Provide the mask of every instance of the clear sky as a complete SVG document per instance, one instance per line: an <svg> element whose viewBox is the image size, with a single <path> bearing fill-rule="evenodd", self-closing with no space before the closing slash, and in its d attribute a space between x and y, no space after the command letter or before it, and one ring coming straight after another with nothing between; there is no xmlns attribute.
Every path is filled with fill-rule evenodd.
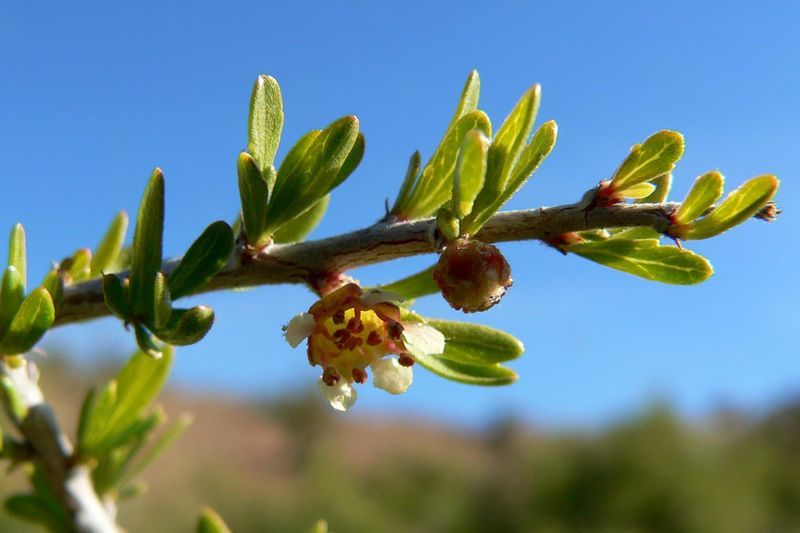
<svg viewBox="0 0 800 533"><path fill-rule="evenodd" d="M365 226L380 217L385 197L395 195L410 154L416 149L429 157L448 121L467 72L477 67L482 77L482 106L498 125L525 89L536 81L544 87L539 121L558 120L558 146L534 178L508 205L517 209L570 202L614 169L632 144L661 128L683 131L688 148L675 173L674 198L681 199L697 174L719 167L732 187L755 175L771 171L784 180L778 197L785 212L774 226L753 221L719 238L690 245L710 258L718 271L705 285L686 288L652 284L528 242L504 246L516 283L501 305L471 320L507 329L523 340L528 352L512 365L522 378L512 387L485 389L450 383L417 369L414 386L400 398L364 386L351 416L397 412L480 425L502 412L547 425L594 425L639 409L654 399L667 399L688 416L698 416L722 404L761 409L800 391L797 224L800 151L800 4L793 2L391 2L162 2L4 3L0 9L0 215L5 228L20 220L27 227L32 276L43 276L50 261L95 244L118 208L134 213L152 167L161 166L167 178L166 254L177 255L214 219L232 219L238 204L234 161L246 142L247 103L253 79L263 72L277 77L283 89L286 117L281 154L303 133L350 112L359 116L368 143L365 159L354 175L334 193L330 210L315 238ZM292 351L281 339L280 326L314 300L303 287L276 287L201 297L216 308L219 320L205 342L179 351L173 384L272 396L314 383L319 371L308 366L302 349ZM133 341L115 320L52 331L44 346L66 345L88 362L101 352L133 349ZM387 282L431 263L428 256L355 273L365 283ZM431 296L416 307L428 315L458 318L443 302Z"/></svg>

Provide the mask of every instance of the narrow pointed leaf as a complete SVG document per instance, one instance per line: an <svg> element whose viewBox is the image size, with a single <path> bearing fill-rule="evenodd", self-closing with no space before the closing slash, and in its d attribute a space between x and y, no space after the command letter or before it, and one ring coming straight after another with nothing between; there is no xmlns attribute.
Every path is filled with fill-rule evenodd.
<svg viewBox="0 0 800 533"><path fill-rule="evenodd" d="M488 162L487 185L491 190L499 192L504 190L514 168L517 164L522 151L533 127L541 97L541 87L537 84L525 92L512 111L498 130L489 149Z"/></svg>
<svg viewBox="0 0 800 533"><path fill-rule="evenodd" d="M355 116L348 116L334 122L316 137L301 158L289 173L283 173L283 168L279 171L273 194L269 204L267 233L272 233L284 224L304 212L330 192L341 170L357 139L359 124Z"/></svg>
<svg viewBox="0 0 800 533"><path fill-rule="evenodd" d="M162 272L158 272L156 276L154 290L154 304L152 312L152 322L155 330L159 330L167 324L171 316L172 310L172 303L166 277Z"/></svg>
<svg viewBox="0 0 800 533"><path fill-rule="evenodd" d="M353 173L360 163L363 158L365 150L365 139L363 134L359 132L357 137L351 150L344 162L335 179L331 188L332 189L336 188L342 183Z"/></svg>
<svg viewBox="0 0 800 533"><path fill-rule="evenodd" d="M5 270L2 277L2 282L0 285L0 338L7 329L25 299L24 288L19 272L14 266L8 266Z"/></svg>
<svg viewBox="0 0 800 533"><path fill-rule="evenodd" d="M727 196L725 200L708 215L700 219L695 223L693 228L686 233L685 239L705 239L719 234L747 220L754 215L770 201L778 189L779 182L775 176L769 175L764 175L751 179Z"/></svg>
<svg viewBox="0 0 800 533"><path fill-rule="evenodd" d="M40 285L50 293L55 309L58 310L63 299L64 285L64 280L58 269L51 269ZM0 301L2 301L2 295L0 295Z"/></svg>
<svg viewBox="0 0 800 533"><path fill-rule="evenodd" d="M491 124L487 116L481 111L473 111L461 117L454 127L447 132L433 156L423 170L419 179L406 204L398 214L404 218L411 219L429 216L452 197L453 177L461 145L465 136L472 130L477 129L487 136L491 136Z"/></svg>
<svg viewBox="0 0 800 533"><path fill-rule="evenodd" d="M27 282L27 266L26 243L26 235L23 225L18 223L13 226L10 236L9 245L8 266L12 266L16 269L24 292Z"/></svg>
<svg viewBox="0 0 800 533"><path fill-rule="evenodd" d="M423 296L431 294L438 293L439 289L433 277L434 265L422 271L397 281L381 286L380 289L384 291L398 293L407 300L411 300Z"/></svg>
<svg viewBox="0 0 800 533"><path fill-rule="evenodd" d="M106 305L114 315L123 320L127 321L132 318L132 313L129 302L129 297L128 292L119 277L115 274L105 274L102 279L102 286L104 301Z"/></svg>
<svg viewBox="0 0 800 533"><path fill-rule="evenodd" d="M472 130L465 137L461 147L453 185L452 211L461 220L472 211L473 204L485 181L487 158L490 141L480 130Z"/></svg>
<svg viewBox="0 0 800 533"><path fill-rule="evenodd" d="M407 208L412 194L418 181L421 163L421 156L419 151L415 151L410 158L406 173L396 200L394 205L391 210L392 215L400 213Z"/></svg>
<svg viewBox="0 0 800 533"><path fill-rule="evenodd" d="M709 278L713 273L713 269L705 258L689 250L682 250L674 246L660 246L657 239L628 240L618 239L569 245L568 251L603 265L650 280L671 284L688 285L699 283Z"/></svg>
<svg viewBox="0 0 800 533"><path fill-rule="evenodd" d="M655 190L648 196L640 199L635 203L661 203L667 200L668 195L671 189L673 179L671 172L657 177L650 181L655 186Z"/></svg>
<svg viewBox="0 0 800 533"><path fill-rule="evenodd" d="M437 356L422 356L416 355L415 359L421 366L447 379L454 381L472 385L495 386L511 384L518 379L518 375L511 370L498 364L484 365L474 365L456 361Z"/></svg>
<svg viewBox="0 0 800 533"><path fill-rule="evenodd" d="M527 181L551 152L555 145L557 138L558 129L555 121L548 121L538 128L530 142L523 150L513 170L511 178L503 190L497 190L487 185L484 186L475 201L472 211L462 225L462 234L475 234Z"/></svg>
<svg viewBox="0 0 800 533"><path fill-rule="evenodd" d="M134 327L135 336L139 349L153 359L157 360L162 358L164 350L156 342L152 334L140 323L134 323L133 327Z"/></svg>
<svg viewBox="0 0 800 533"><path fill-rule="evenodd" d="M628 188L672 171L676 162L683 156L684 146L683 136L678 132L663 130L652 135L641 144L634 145L629 154L615 173L611 181L615 191L621 192Z"/></svg>
<svg viewBox="0 0 800 533"><path fill-rule="evenodd" d="M466 80L456 109L448 129L452 128L458 121L463 116L477 109L480 92L480 78L477 70L472 70L469 74Z"/></svg>
<svg viewBox="0 0 800 533"><path fill-rule="evenodd" d="M79 455L89 457L96 453L97 447L107 433L108 429L107 423L114 414L117 398L117 380L110 380L101 390L93 389L85 399L82 407L79 424L78 439Z"/></svg>
<svg viewBox="0 0 800 533"><path fill-rule="evenodd" d="M164 212L164 179L161 170L157 168L152 174L143 196L137 219L133 242L133 254L130 281L130 302L133 313L138 316L146 316L153 307L153 292L156 274L160 270L162 259L162 243Z"/></svg>
<svg viewBox="0 0 800 533"><path fill-rule="evenodd" d="M116 261L123 247L129 221L126 211L120 211L115 217L96 249L92 257L90 275L93 278L100 276L103 273L108 273Z"/></svg>
<svg viewBox="0 0 800 533"><path fill-rule="evenodd" d="M149 448L145 451L143 456L138 459L136 463L127 470L122 481L131 481L165 451L172 444L183 435L192 423L193 419L190 414L184 413L169 427L165 430Z"/></svg>
<svg viewBox="0 0 800 533"><path fill-rule="evenodd" d="M453 213L450 209L444 207L438 210L436 218L438 229L446 241L451 241L457 239L460 234L460 221Z"/></svg>
<svg viewBox="0 0 800 533"><path fill-rule="evenodd" d="M697 178L683 202L676 213L676 221L680 224L686 224L691 222L702 215L721 197L723 190L724 179L721 173L717 171L711 171Z"/></svg>
<svg viewBox="0 0 800 533"><path fill-rule="evenodd" d="M255 160L247 152L242 152L239 157L237 166L239 190L242 208L242 218L245 234L249 242L255 246L263 245L268 237L265 233L269 192L267 183Z"/></svg>
<svg viewBox="0 0 800 533"><path fill-rule="evenodd" d="M274 242L281 243L300 242L320 223L326 212L330 201L330 195L326 195L308 210L284 225L273 235Z"/></svg>
<svg viewBox="0 0 800 533"><path fill-rule="evenodd" d="M187 310L183 309L175 309L169 324L162 330L158 332L159 338L171 344L181 346L194 344L198 342L206 335L213 325L214 319L214 312L210 307L204 306L197 306Z"/></svg>
<svg viewBox="0 0 800 533"><path fill-rule="evenodd" d="M32 291L23 302L7 329L0 344L0 354L5 355L20 354L31 350L51 326L55 317L55 311L50 294L46 289L40 287Z"/></svg>
<svg viewBox="0 0 800 533"><path fill-rule="evenodd" d="M203 286L222 269L232 255L235 244L233 231L225 221L216 221L207 227L204 231L190 247L176 268L169 276L168 280L171 297L177 299L192 293Z"/></svg>
<svg viewBox="0 0 800 533"><path fill-rule="evenodd" d="M52 531L58 533L68 533L72 528L71 521L57 503L35 494L13 494L6 499L4 504L6 512L15 517L26 521L43 525L48 531Z"/></svg>
<svg viewBox="0 0 800 533"><path fill-rule="evenodd" d="M278 82L270 76L260 75L254 85L251 98L248 125L248 151L253 157L262 171L274 163L274 159L280 140L284 119L282 96Z"/></svg>
<svg viewBox="0 0 800 533"><path fill-rule="evenodd" d="M498 363L508 361L516 358L523 354L524 348L523 343L507 332L481 325L455 321L432 319L427 319L427 323L441 332L446 337L446 346L442 357L451 360L468 364L478 365Z"/></svg>

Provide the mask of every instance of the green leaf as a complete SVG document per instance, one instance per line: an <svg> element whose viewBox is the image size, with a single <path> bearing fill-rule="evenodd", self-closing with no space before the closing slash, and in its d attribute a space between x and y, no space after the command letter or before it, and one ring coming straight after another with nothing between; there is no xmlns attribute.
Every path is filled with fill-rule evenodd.
<svg viewBox="0 0 800 533"><path fill-rule="evenodd" d="M533 127L541 97L541 87L537 84L525 92L497 132L490 147L488 157L487 187L492 191L501 192L506 188L507 182L511 177L512 171L517 164L528 137Z"/></svg>
<svg viewBox="0 0 800 533"><path fill-rule="evenodd" d="M268 184L254 159L247 152L242 152L238 159L238 183L242 208L242 218L245 234L249 243L257 247L265 245L270 235L265 234L269 194Z"/></svg>
<svg viewBox="0 0 800 533"><path fill-rule="evenodd" d="M139 349L152 358L157 360L163 357L163 349L156 343L152 334L140 323L135 323L133 324L135 336Z"/></svg>
<svg viewBox="0 0 800 533"><path fill-rule="evenodd" d="M412 194L418 181L421 163L421 156L419 151L415 151L410 158L406 173L396 200L394 205L391 210L391 214L398 214L408 205Z"/></svg>
<svg viewBox="0 0 800 533"><path fill-rule="evenodd" d="M682 250L674 246L659 246L658 239L627 240L615 239L570 245L567 250L582 257L612 268L650 280L671 284L688 285L699 283L709 278L714 270L705 258L688 250Z"/></svg>
<svg viewBox="0 0 800 533"><path fill-rule="evenodd" d="M154 304L152 312L152 323L155 330L159 330L167 324L171 316L172 310L172 302L167 282L166 277L162 272L158 272L155 279L154 294Z"/></svg>
<svg viewBox="0 0 800 533"><path fill-rule="evenodd" d="M274 164L274 159L280 140L284 119L281 91L277 81L270 76L260 75L254 85L250 102L250 107L248 123L248 151L253 157L262 171Z"/></svg>
<svg viewBox="0 0 800 533"><path fill-rule="evenodd" d="M481 111L473 111L463 116L445 135L439 146L424 169L414 189L410 194L406 203L401 206L398 213L402 218L411 219L429 216L452 197L453 178L461 145L465 136L472 130L476 129L482 132L487 136L491 135L491 124L487 116Z"/></svg>
<svg viewBox="0 0 800 533"><path fill-rule="evenodd" d="M277 172L276 181L285 181L287 177L293 175L297 170L298 166L316 139L322 132L322 130L311 130L302 136L289 151L286 155Z"/></svg>
<svg viewBox="0 0 800 533"><path fill-rule="evenodd" d="M476 110L478 105L480 92L480 78L477 70L472 70L469 74L466 80L455 112L448 128L448 130L454 126L458 122L460 118L469 113Z"/></svg>
<svg viewBox="0 0 800 533"><path fill-rule="evenodd" d="M143 317L148 315L153 306L153 292L156 274L160 270L162 259L162 242L164 211L164 179L161 170L156 168L153 172L144 193L137 219L137 223L133 240L133 255L130 279L130 303L134 315Z"/></svg>
<svg viewBox="0 0 800 533"><path fill-rule="evenodd" d="M173 363L175 350L167 345L162 351L163 358L156 360L141 352L135 352L119 372L116 377L117 391L114 413L105 423L111 433L118 429L126 426L141 415L144 411L157 397L161 392L169 375Z"/></svg>
<svg viewBox="0 0 800 533"><path fill-rule="evenodd" d="M320 519L312 526L308 533L329 533L328 524L326 520Z"/></svg>
<svg viewBox="0 0 800 533"><path fill-rule="evenodd" d="M434 265L422 271L397 281L379 287L382 291L393 292L399 294L407 300L415 299L419 297L431 294L438 293L439 289L433 277Z"/></svg>
<svg viewBox="0 0 800 533"><path fill-rule="evenodd" d="M126 321L130 320L132 316L131 310L128 299L129 297L127 289L116 274L105 274L102 279L102 286L104 301L106 305L113 314L119 318Z"/></svg>
<svg viewBox="0 0 800 533"><path fill-rule="evenodd" d="M649 196L655 192L656 186L648 182L636 184L624 190L624 196L632 199L641 199Z"/></svg>
<svg viewBox="0 0 800 533"><path fill-rule="evenodd" d="M475 234L527 181L553 149L557 139L558 128L555 121L548 121L538 128L530 142L523 150L512 172L512 177L501 191L485 184L476 199L472 211L462 225L462 234Z"/></svg>
<svg viewBox="0 0 800 533"><path fill-rule="evenodd" d="M53 301L55 309L59 309L63 297L64 287L64 279L56 267L55 269L50 270L43 280L41 286L49 292ZM0 293L0 301L2 301L2 296Z"/></svg>
<svg viewBox="0 0 800 533"><path fill-rule="evenodd" d="M21 305L0 342L0 354L5 355L21 354L31 350L52 325L55 317L55 309L49 292L45 289L40 287L31 292Z"/></svg>
<svg viewBox="0 0 800 533"><path fill-rule="evenodd" d="M0 285L0 338L5 332L25 299L24 288L23 282L17 269L13 266L8 266L5 270L2 277L2 282Z"/></svg>
<svg viewBox="0 0 800 533"><path fill-rule="evenodd" d="M330 195L326 195L308 210L284 225L273 235L274 242L279 243L300 242L320 223L326 212L330 201Z"/></svg>
<svg viewBox="0 0 800 533"><path fill-rule="evenodd" d="M19 223L13 226L10 236L9 247L8 266L12 266L16 269L24 292L27 282L27 268L26 245L26 234L23 226Z"/></svg>
<svg viewBox="0 0 800 533"><path fill-rule="evenodd" d="M220 516L213 509L206 507L202 511L196 527L196 533L229 533L231 531Z"/></svg>
<svg viewBox="0 0 800 533"><path fill-rule="evenodd" d="M363 158L365 150L365 139L363 134L359 132L351 150L344 162L335 179L331 188L332 189L336 188L342 183L353 173L360 163Z"/></svg>
<svg viewBox="0 0 800 533"><path fill-rule="evenodd" d="M622 192L631 187L672 171L676 163L682 156L684 149L684 140L681 134L673 131L663 130L652 135L641 144L634 145L629 154L614 174L611 183L615 191Z"/></svg>
<svg viewBox="0 0 800 533"><path fill-rule="evenodd" d="M67 533L73 530L70 521L62 509L54 502L34 494L15 494L8 497L5 501L5 510L11 515L23 520L44 525L48 531L59 533Z"/></svg>
<svg viewBox="0 0 800 533"><path fill-rule="evenodd" d="M672 185L672 173L664 174L649 181L655 186L655 190L648 196L640 199L635 203L661 203L666 201Z"/></svg>
<svg viewBox="0 0 800 533"><path fill-rule="evenodd" d="M438 356L425 356L415 355L415 360L423 367L447 379L454 381L472 385L493 386L506 385L515 382L518 378L517 374L511 370L498 364L486 365L473 365L451 360Z"/></svg>
<svg viewBox="0 0 800 533"><path fill-rule="evenodd" d="M182 436L191 424L193 420L192 415L185 413L179 417L177 421L164 431L137 462L128 469L121 482L129 482L156 459L173 443Z"/></svg>
<svg viewBox="0 0 800 533"><path fill-rule="evenodd" d="M90 276L94 278L99 276L103 273L107 273L115 263L123 247L129 221L126 211L120 211L115 217L109 227L96 249L91 261Z"/></svg>
<svg viewBox="0 0 800 533"><path fill-rule="evenodd" d="M282 167L279 171L269 206L266 233L272 233L281 226L304 212L330 192L337 179L340 172L357 139L359 124L355 116L347 116L334 122L313 139L312 143L291 171L284 173Z"/></svg>
<svg viewBox="0 0 800 533"><path fill-rule="evenodd" d="M457 239L460 234L460 221L453 213L450 209L444 207L439 209L436 216L438 229L446 241L451 241Z"/></svg>
<svg viewBox="0 0 800 533"><path fill-rule="evenodd" d="M197 306L190 309L175 309L168 325L157 333L162 340L171 344L181 346L194 344L198 342L206 335L213 325L214 317L214 312L210 307L204 306Z"/></svg>
<svg viewBox="0 0 800 533"><path fill-rule="evenodd" d="M190 247L168 279L170 293L173 299L177 299L194 292L202 287L215 275L222 269L232 255L235 244L233 231L225 221L216 221L209 225Z"/></svg>
<svg viewBox="0 0 800 533"><path fill-rule="evenodd" d="M87 248L83 248L78 250L69 258L60 265L60 269L67 275L69 283L77 283L90 279L92 256L91 250Z"/></svg>
<svg viewBox="0 0 800 533"><path fill-rule="evenodd" d="M719 234L748 219L754 215L770 201L778 189L779 182L774 175L763 175L751 179L727 196L725 200L708 215L697 221L692 228L685 235L685 239L705 239Z"/></svg>
<svg viewBox="0 0 800 533"><path fill-rule="evenodd" d="M723 192L724 177L717 171L711 171L697 178L677 212L675 216L677 224L686 224L691 222L705 213L721 196Z"/></svg>
<svg viewBox="0 0 800 533"><path fill-rule="evenodd" d="M485 181L487 158L490 141L480 130L471 130L465 137L462 143L453 184L452 211L461 220L472 211L473 204Z"/></svg>
<svg viewBox="0 0 800 533"><path fill-rule="evenodd" d="M509 333L486 326L462 322L434 319L428 318L427 323L441 332L446 337L446 346L442 357L451 360L467 364L480 365L499 363L517 358L524 353L523 343Z"/></svg>

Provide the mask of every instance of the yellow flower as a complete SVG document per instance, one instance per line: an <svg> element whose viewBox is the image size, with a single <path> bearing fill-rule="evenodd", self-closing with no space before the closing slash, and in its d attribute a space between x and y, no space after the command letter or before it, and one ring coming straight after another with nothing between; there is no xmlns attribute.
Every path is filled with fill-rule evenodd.
<svg viewBox="0 0 800 533"><path fill-rule="evenodd" d="M288 343L295 348L306 338L309 364L324 369L318 386L335 410L346 411L355 401L357 395L352 383L366 383L369 368L373 374L373 385L393 394L402 394L411 385L413 377L411 367L414 362L413 353L440 354L444 351L444 338L436 329L419 322L404 323L397 303L404 299L399 295L378 290L364 291L356 283L350 283L325 296L311 307L308 312L295 316L285 328L285 336Z"/></svg>

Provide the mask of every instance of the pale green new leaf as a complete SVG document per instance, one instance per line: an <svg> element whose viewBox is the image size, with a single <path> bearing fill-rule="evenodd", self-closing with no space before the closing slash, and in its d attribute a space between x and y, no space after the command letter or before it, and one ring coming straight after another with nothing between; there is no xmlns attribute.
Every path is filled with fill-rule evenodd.
<svg viewBox="0 0 800 533"><path fill-rule="evenodd" d="M450 360L473 365L483 365L503 362L514 359L523 354L524 350L523 344L509 333L486 326L456 321L433 319L427 318L426 322L438 330L445 336L446 346L442 357Z"/></svg>
<svg viewBox="0 0 800 533"><path fill-rule="evenodd" d="M108 273L110 268L114 265L123 247L129 221L126 211L120 211L115 217L109 227L92 256L90 272L90 277L94 278L99 276L103 273Z"/></svg>
<svg viewBox="0 0 800 533"><path fill-rule="evenodd" d="M301 242L312 231L316 228L323 218L327 210L330 200L330 195L326 195L308 210L284 225L275 232L273 239L275 243L280 243Z"/></svg>
<svg viewBox="0 0 800 533"><path fill-rule="evenodd" d="M394 205L391 210L391 213L396 214L401 213L403 208L408 205L413 192L420 176L421 156L419 151L415 151L410 158L406 173L396 200Z"/></svg>
<svg viewBox="0 0 800 533"><path fill-rule="evenodd" d="M615 173L611 181L614 190L621 193L631 187L672 171L676 163L682 156L684 149L684 140L681 134L673 131L663 130L652 135L641 144L634 145L629 154Z"/></svg>
<svg viewBox="0 0 800 533"><path fill-rule="evenodd" d="M88 248L83 248L78 250L66 261L62 263L61 268L67 274L68 280L74 283L85 281L90 278L91 273L92 251Z"/></svg>
<svg viewBox="0 0 800 533"><path fill-rule="evenodd" d="M713 272L713 268L704 257L688 250L682 250L674 246L660 246L657 239L626 240L617 238L605 240L571 245L566 250L582 257L612 268L650 280L671 284L688 285L699 283L709 278Z"/></svg>
<svg viewBox="0 0 800 533"><path fill-rule="evenodd" d="M156 459L173 443L182 436L192 423L193 419L190 414L184 412L171 426L167 428L133 465L126 471L121 484L131 480Z"/></svg>
<svg viewBox="0 0 800 533"><path fill-rule="evenodd" d="M5 270L2 277L2 282L0 285L0 337L5 332L25 299L24 288L23 283L17 270L14 266L8 266Z"/></svg>
<svg viewBox="0 0 800 533"><path fill-rule="evenodd" d="M723 192L724 176L717 171L711 171L697 178L677 212L675 216L677 224L688 224L705 213L721 196Z"/></svg>
<svg viewBox="0 0 800 533"><path fill-rule="evenodd" d="M262 172L274 163L274 159L280 140L284 119L281 91L277 81L270 76L260 75L254 85L250 102L250 107L248 123L248 151L253 157Z"/></svg>
<svg viewBox="0 0 800 533"><path fill-rule="evenodd" d="M333 190L346 180L355 170L358 166L363 158L365 150L365 138L363 134L359 132L354 143L352 148L347 156L330 189Z"/></svg>
<svg viewBox="0 0 800 533"><path fill-rule="evenodd" d="M480 92L480 78L477 70L472 70L468 76L463 88L458 104L448 128L448 130L454 126L461 117L477 109Z"/></svg>
<svg viewBox="0 0 800 533"><path fill-rule="evenodd" d="M39 287L31 292L22 303L5 332L0 343L0 355L11 355L24 353L31 350L52 325L55 317L55 309L50 294L46 289Z"/></svg>
<svg viewBox="0 0 800 533"><path fill-rule="evenodd" d="M490 141L480 130L471 130L465 137L462 143L453 183L452 212L461 220L472 211L473 204L485 181L487 158Z"/></svg>
<svg viewBox="0 0 800 533"><path fill-rule="evenodd" d="M165 326L171 318L172 310L172 302L167 282L166 277L162 272L158 272L155 279L154 296L153 308L151 317L153 328L157 330Z"/></svg>
<svg viewBox="0 0 800 533"><path fill-rule="evenodd" d="M430 216L447 201L451 199L453 177L462 141L469 131L477 129L487 136L491 136L491 125L488 117L482 111L476 110L462 116L456 124L448 130L436 151L424 169L413 190L404 204L400 206L398 214L407 219L412 219Z"/></svg>
<svg viewBox="0 0 800 533"><path fill-rule="evenodd" d="M13 226L10 236L9 245L8 266L13 266L16 270L18 274L20 283L22 284L23 292L26 288L27 278L26 235L23 225L18 223Z"/></svg>
<svg viewBox="0 0 800 533"><path fill-rule="evenodd" d="M391 292L399 294L408 300L431 294L438 293L439 289L433 277L434 265L422 271L397 281L378 287L384 291Z"/></svg>
<svg viewBox="0 0 800 533"><path fill-rule="evenodd" d="M202 511L196 527L196 533L231 533L231 531L220 516L220 515L210 508L206 507Z"/></svg>
<svg viewBox="0 0 800 533"><path fill-rule="evenodd" d="M541 87L537 84L525 92L512 111L498 130L489 149L487 181L486 186L492 192L498 194L505 189L514 169L518 162L534 124L541 98Z"/></svg>
<svg viewBox="0 0 800 533"><path fill-rule="evenodd" d="M719 234L748 219L754 215L770 201L778 189L779 182L774 175L763 175L751 179L727 196L725 200L708 215L698 220L694 225L685 235L685 239L705 239Z"/></svg>
<svg viewBox="0 0 800 533"><path fill-rule="evenodd" d="M484 365L473 365L447 359L440 356L427 356L415 355L415 360L423 367L447 379L471 385L494 386L511 384L518 379L518 375L511 370L498 364Z"/></svg>

